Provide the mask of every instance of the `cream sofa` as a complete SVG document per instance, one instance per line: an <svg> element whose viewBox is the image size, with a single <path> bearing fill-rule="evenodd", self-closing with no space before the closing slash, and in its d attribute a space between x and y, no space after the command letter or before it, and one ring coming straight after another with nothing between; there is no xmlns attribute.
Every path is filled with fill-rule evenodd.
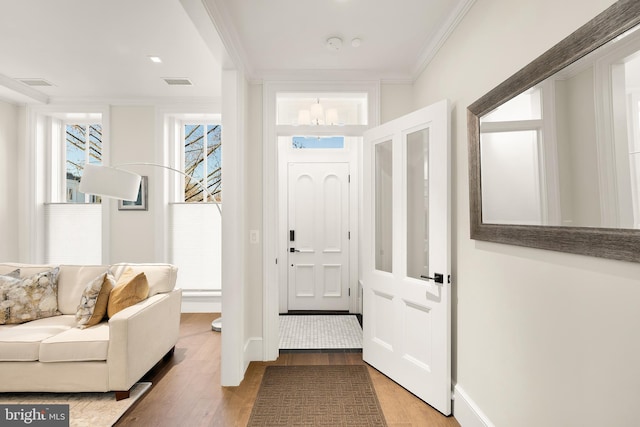
<svg viewBox="0 0 640 427"><path fill-rule="evenodd" d="M97 392L116 391L116 399L128 398L128 390L163 357L171 355L178 339L181 307L181 289L175 289L177 268L169 264L118 264L110 266L59 265L58 286L58 309L62 315L40 319L16 325L0 325L0 392ZM117 313L112 317L94 326L84 329L77 328L75 315L84 289L88 282L109 268L117 280L127 266L137 272L145 272L149 285L149 294L146 299ZM0 274L6 274L19 268L21 277L26 277L51 268L52 266L10 263L0 264Z"/></svg>

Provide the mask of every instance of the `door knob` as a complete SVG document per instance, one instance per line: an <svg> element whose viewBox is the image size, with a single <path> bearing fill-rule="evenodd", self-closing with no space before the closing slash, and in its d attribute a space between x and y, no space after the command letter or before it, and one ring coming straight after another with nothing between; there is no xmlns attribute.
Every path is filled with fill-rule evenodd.
<svg viewBox="0 0 640 427"><path fill-rule="evenodd" d="M296 252L300 252L301 251L295 248L290 248L290 252L292 253Z"/></svg>

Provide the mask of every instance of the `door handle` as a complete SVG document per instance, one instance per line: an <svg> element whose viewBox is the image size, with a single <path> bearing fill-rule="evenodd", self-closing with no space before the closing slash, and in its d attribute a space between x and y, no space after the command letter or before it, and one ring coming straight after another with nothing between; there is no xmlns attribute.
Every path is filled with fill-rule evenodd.
<svg viewBox="0 0 640 427"><path fill-rule="evenodd" d="M444 284L444 275L439 273L434 273L434 277L431 277L423 275L420 276L421 278L429 280L433 280L436 283Z"/></svg>
<svg viewBox="0 0 640 427"><path fill-rule="evenodd" d="M301 251L295 248L291 248L289 249L291 253L298 252L299 252Z"/></svg>

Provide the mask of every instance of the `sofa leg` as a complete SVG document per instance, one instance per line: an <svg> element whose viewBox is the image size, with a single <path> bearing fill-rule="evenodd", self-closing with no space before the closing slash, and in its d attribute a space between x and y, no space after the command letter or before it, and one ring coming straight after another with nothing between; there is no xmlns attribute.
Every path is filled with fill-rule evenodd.
<svg viewBox="0 0 640 427"><path fill-rule="evenodd" d="M163 361L165 361L165 362L171 359L171 358L174 354L175 350L175 346L174 345L163 357Z"/></svg>
<svg viewBox="0 0 640 427"><path fill-rule="evenodd" d="M116 401L118 401L129 398L130 396L130 391L128 390L126 391L115 391L115 397Z"/></svg>

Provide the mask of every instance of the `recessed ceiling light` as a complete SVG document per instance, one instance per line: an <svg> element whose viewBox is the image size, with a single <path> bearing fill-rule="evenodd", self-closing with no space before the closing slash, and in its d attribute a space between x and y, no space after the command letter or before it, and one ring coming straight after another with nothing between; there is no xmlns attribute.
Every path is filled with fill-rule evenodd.
<svg viewBox="0 0 640 427"><path fill-rule="evenodd" d="M355 48L359 47L361 44L361 39L359 38L353 38L351 42L351 46Z"/></svg>
<svg viewBox="0 0 640 427"><path fill-rule="evenodd" d="M149 55L148 57L150 61L154 62L155 63L162 63L162 62L161 58L157 56Z"/></svg>

